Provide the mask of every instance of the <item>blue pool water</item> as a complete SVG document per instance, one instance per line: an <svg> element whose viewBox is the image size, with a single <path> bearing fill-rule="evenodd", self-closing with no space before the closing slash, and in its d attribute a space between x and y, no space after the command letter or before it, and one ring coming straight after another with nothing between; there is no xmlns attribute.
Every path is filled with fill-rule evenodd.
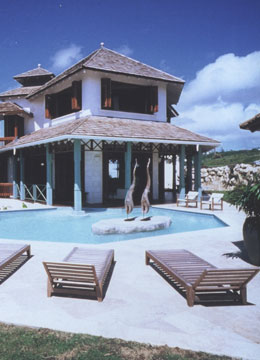
<svg viewBox="0 0 260 360"><path fill-rule="evenodd" d="M200 214L181 211L171 210L156 208L151 208L149 212L149 216L153 216L158 215L171 217L172 223L170 227L166 229L149 232L145 232L128 234L98 235L92 233L91 229L91 225L96 222L103 219L120 218L125 218L125 209L86 209L86 215L80 216L73 215L73 210L66 208L60 209L23 211L0 213L0 238L23 240L29 240L59 242L91 243L94 244L112 242L138 238L190 231L221 227L227 225L213 215ZM141 216L141 210L136 207L130 216Z"/></svg>

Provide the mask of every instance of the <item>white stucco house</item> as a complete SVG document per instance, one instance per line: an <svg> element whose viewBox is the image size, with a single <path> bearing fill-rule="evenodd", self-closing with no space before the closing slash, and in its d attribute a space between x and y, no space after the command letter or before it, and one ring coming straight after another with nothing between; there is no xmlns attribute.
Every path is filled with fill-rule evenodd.
<svg viewBox="0 0 260 360"><path fill-rule="evenodd" d="M188 189L200 190L200 168L201 154L219 145L218 141L194 133L171 124L171 119L178 115L173 106L178 103L184 84L183 80L106 48L102 44L100 48L57 76L39 66L35 69L19 74L14 77L22 86L0 94L0 179L0 183L12 183L13 196L23 199L29 196L37 198L39 190L48 204L73 202L76 210L80 210L85 203L93 204L110 203L116 199L123 201L125 194L131 183L131 175L136 158L139 165L136 174L137 179L134 201L138 204L146 182L146 164L150 157L151 161L150 171L152 180L150 196L151 202L163 200L164 188L164 159L171 158L174 165L177 157L179 161L179 188L176 190L176 169L173 165L173 192L177 191L183 196ZM191 173L195 166L195 180L193 185Z"/></svg>

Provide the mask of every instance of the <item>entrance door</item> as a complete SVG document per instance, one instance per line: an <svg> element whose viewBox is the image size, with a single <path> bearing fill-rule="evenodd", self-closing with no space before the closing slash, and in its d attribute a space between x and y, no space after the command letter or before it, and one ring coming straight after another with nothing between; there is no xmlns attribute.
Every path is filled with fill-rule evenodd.
<svg viewBox="0 0 260 360"><path fill-rule="evenodd" d="M67 152L65 153L56 153L55 156L55 202L66 203L72 204L74 196L74 167L73 152Z"/></svg>
<svg viewBox="0 0 260 360"><path fill-rule="evenodd" d="M133 152L132 157L132 170L133 172L133 167L135 164L135 159L137 159L138 165L139 165L136 170L136 183L135 190L133 194L133 200L135 205L140 205L142 195L147 183L147 174L146 170L149 157L150 158L150 162L149 171L151 179L151 186L149 196L150 202L152 198L152 153L139 153Z"/></svg>

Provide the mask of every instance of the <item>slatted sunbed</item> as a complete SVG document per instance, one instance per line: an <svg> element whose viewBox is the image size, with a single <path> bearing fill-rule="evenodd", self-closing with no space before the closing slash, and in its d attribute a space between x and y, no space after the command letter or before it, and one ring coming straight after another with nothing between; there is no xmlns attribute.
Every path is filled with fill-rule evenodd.
<svg viewBox="0 0 260 360"><path fill-rule="evenodd" d="M247 283L258 273L260 269L256 268L226 269L219 269L192 253L186 250L148 250L146 253L146 265L152 265L161 274L174 282L177 286L186 291L187 304L192 307L198 299L197 295L204 293L205 294L230 293L241 300L244 305L247 301L246 290Z"/></svg>
<svg viewBox="0 0 260 360"><path fill-rule="evenodd" d="M110 269L114 262L114 250L88 249L75 247L62 262L43 262L43 264L48 276L47 283L47 297L58 294L74 295L78 296L91 297L95 296L100 301L102 301L104 296L104 285Z"/></svg>
<svg viewBox="0 0 260 360"><path fill-rule="evenodd" d="M19 257L25 253L26 253L28 258L31 256L31 252L30 245L20 244L14 244L10 243L10 244L1 243L0 246L0 270L3 271Z"/></svg>

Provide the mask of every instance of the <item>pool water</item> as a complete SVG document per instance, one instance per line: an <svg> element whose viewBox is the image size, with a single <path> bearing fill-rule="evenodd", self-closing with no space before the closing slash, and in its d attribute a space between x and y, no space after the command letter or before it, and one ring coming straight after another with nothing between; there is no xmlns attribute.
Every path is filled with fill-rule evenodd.
<svg viewBox="0 0 260 360"><path fill-rule="evenodd" d="M126 234L96 235L92 233L91 228L92 224L103 219L122 218L126 217L124 209L87 209L85 215L75 215L71 209L67 208L60 209L23 211L0 213L0 238L23 240L27 241L29 240L57 242L91 243L95 244L120 241L146 237L206 229L222 227L227 225L213 215L202 214L157 208L150 208L149 216L153 216L158 215L171 217L172 223L170 227L166 229L149 232L145 232ZM137 208L131 213L131 217L141 216L141 210Z"/></svg>

